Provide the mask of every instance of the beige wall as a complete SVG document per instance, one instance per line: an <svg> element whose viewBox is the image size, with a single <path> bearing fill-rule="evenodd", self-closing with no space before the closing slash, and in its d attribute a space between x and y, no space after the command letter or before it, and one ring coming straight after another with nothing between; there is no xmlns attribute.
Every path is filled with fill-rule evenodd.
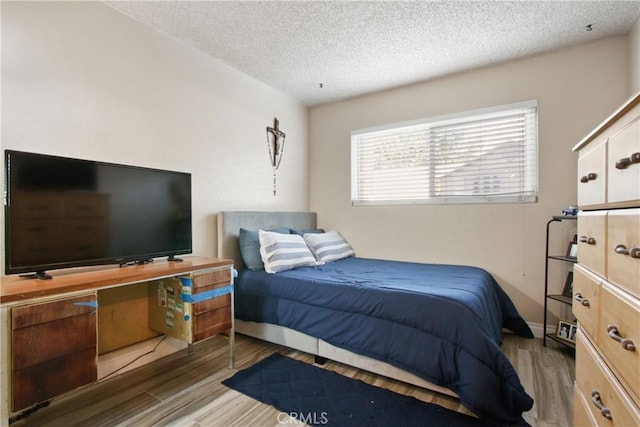
<svg viewBox="0 0 640 427"><path fill-rule="evenodd" d="M552 215L560 214L563 208L576 203L576 154L570 150L577 142L628 97L629 67L627 37L616 37L531 58L450 76L437 80L337 103L312 108L310 114L310 209L318 211L321 226L341 231L359 256L426 262L466 264L484 267L492 273L512 298L528 322L542 323L545 252L545 225ZM366 127L523 101L537 98L539 111L539 202L534 204L460 205L435 205L380 207L352 207L350 203L350 131ZM564 252L576 224L558 226L558 236L552 239L553 253ZM561 292L567 266L553 265L551 272L559 277L553 284L554 291Z"/></svg>
<svg viewBox="0 0 640 427"><path fill-rule="evenodd" d="M630 94L632 95L640 91L640 18L636 23L632 31L629 35L629 48L630 70Z"/></svg>
<svg viewBox="0 0 640 427"><path fill-rule="evenodd" d="M98 2L2 2L2 148L192 172L194 255L216 256L215 213L221 210L242 209L306 210L308 206L308 110L297 101L169 37L138 23ZM265 129L272 124L275 116L279 117L281 129L287 133L285 155L278 173L278 195L274 197L272 191L272 174L267 152Z"/></svg>

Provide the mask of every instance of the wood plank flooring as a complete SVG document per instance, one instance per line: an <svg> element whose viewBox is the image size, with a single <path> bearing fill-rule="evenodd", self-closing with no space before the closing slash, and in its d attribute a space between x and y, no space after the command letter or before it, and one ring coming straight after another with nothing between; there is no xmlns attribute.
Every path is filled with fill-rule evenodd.
<svg viewBox="0 0 640 427"><path fill-rule="evenodd" d="M192 353L181 351L150 364L110 378L52 401L50 405L12 423L10 427L39 426L196 426L265 426L302 425L296 420L288 420L287 416L270 407L226 387L220 383L240 369L245 368L275 352L310 363L314 360L310 355L237 334L235 353L236 357L235 370L228 369L228 341L226 337L219 336L195 345ZM525 414L525 420L535 427L572 426L572 392L574 377L574 360L572 352L550 342L545 349L540 339L529 340L506 334L503 349L515 367L526 390L536 400L533 409ZM333 362L329 362L322 367L357 379L451 409L469 414L456 399Z"/></svg>

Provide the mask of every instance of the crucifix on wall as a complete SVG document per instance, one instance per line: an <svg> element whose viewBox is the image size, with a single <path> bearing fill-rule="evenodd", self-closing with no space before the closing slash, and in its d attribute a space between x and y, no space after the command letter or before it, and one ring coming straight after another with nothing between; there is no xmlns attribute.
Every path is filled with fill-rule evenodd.
<svg viewBox="0 0 640 427"><path fill-rule="evenodd" d="M286 134L279 129L279 122L277 118L274 118L274 127L267 127L266 133L267 135L267 141L270 159L273 172L273 194L276 195L276 172L280 165L282 159L286 135Z"/></svg>

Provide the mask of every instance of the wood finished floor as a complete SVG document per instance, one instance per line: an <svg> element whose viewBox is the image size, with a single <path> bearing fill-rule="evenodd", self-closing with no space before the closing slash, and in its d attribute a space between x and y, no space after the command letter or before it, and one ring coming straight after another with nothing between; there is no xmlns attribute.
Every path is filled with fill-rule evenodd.
<svg viewBox="0 0 640 427"><path fill-rule="evenodd" d="M26 418L11 423L11 427L36 426L195 426L270 426L302 425L294 419L288 421L275 409L225 387L220 383L240 369L245 368L275 352L310 363L314 360L310 355L243 336L237 334L235 351L236 361L234 370L228 369L228 342L226 337L220 336L195 345L192 353L181 351L148 365L108 379L52 401L50 405L35 412ZM571 352L551 342L544 348L540 339L528 340L506 334L503 349L515 367L526 390L536 400L532 409L523 416L533 427L572 426L572 392L574 377L574 358ZM333 362L328 362L323 367L354 378L454 410L469 414L455 399Z"/></svg>

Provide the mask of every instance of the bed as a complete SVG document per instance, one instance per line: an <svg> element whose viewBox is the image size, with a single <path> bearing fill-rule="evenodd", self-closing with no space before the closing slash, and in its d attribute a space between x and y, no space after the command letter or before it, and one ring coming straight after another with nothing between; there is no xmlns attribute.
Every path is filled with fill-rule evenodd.
<svg viewBox="0 0 640 427"><path fill-rule="evenodd" d="M463 405L481 418L502 425L526 424L521 414L532 408L533 401L523 388L515 370L500 348L503 327L525 337L534 337L508 297L489 273L476 267L412 263L351 257L316 266L298 268L273 274L245 268L238 242L240 230L276 229L317 230L317 215L309 212L221 212L218 216L218 256L232 259L239 274L235 282L235 304L236 332L279 344L443 393L458 397Z"/></svg>

